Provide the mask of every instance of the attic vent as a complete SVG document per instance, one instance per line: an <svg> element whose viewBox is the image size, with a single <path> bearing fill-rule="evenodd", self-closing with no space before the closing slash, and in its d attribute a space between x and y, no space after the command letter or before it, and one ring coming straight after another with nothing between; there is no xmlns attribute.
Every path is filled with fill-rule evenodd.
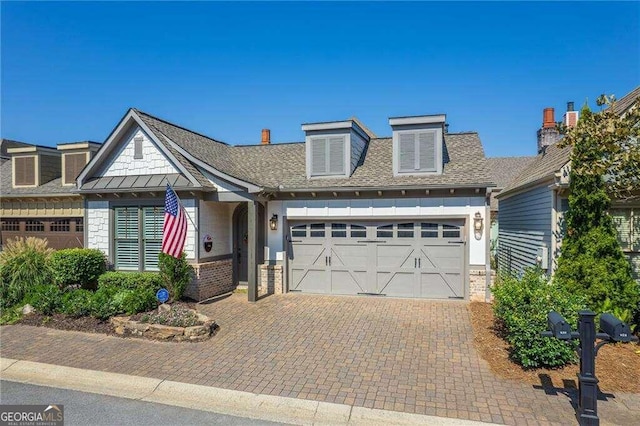
<svg viewBox="0 0 640 426"><path fill-rule="evenodd" d="M325 137L311 138L310 142L311 144L311 176L332 175L340 175L345 173L345 138L341 136L339 137Z"/></svg>
<svg viewBox="0 0 640 426"><path fill-rule="evenodd" d="M140 136L136 136L134 139L134 159L142 159L143 157L143 138Z"/></svg>
<svg viewBox="0 0 640 426"><path fill-rule="evenodd" d="M423 172L436 171L436 156L437 152L436 143L436 131L423 131L421 132L403 132L399 133L399 172L403 173L420 171Z"/></svg>
<svg viewBox="0 0 640 426"><path fill-rule="evenodd" d="M31 156L27 157L13 157L14 165L14 186L31 186L36 184L35 156Z"/></svg>

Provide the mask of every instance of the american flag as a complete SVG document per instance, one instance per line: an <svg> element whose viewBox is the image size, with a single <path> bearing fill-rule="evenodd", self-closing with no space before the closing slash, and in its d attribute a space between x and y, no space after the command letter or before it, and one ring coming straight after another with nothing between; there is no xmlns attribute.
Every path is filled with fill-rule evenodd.
<svg viewBox="0 0 640 426"><path fill-rule="evenodd" d="M162 252L177 258L181 256L183 250L186 237L187 227L186 213L180 203L176 194L169 184L167 184L165 200L165 209L162 244Z"/></svg>

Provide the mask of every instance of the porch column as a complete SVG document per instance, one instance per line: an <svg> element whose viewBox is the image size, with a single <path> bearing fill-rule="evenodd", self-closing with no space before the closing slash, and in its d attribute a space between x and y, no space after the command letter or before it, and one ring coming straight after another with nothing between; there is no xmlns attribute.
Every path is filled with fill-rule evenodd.
<svg viewBox="0 0 640 426"><path fill-rule="evenodd" d="M248 206L248 273L247 278L248 284L248 302L257 302L258 292L257 259L258 247L258 208L257 201L252 200L247 202Z"/></svg>

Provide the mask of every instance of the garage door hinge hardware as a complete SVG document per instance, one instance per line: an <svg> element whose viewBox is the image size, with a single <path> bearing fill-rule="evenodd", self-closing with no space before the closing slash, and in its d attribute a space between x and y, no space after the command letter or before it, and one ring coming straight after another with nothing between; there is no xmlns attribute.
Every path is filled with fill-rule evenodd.
<svg viewBox="0 0 640 426"><path fill-rule="evenodd" d="M366 293L357 293L358 295L375 296L386 296L386 294L374 293L368 293L364 292Z"/></svg>
<svg viewBox="0 0 640 426"><path fill-rule="evenodd" d="M459 244L464 243L464 241L448 241L449 244Z"/></svg>
<svg viewBox="0 0 640 426"><path fill-rule="evenodd" d="M356 242L361 243L385 243L388 241L380 240L359 240Z"/></svg>
<svg viewBox="0 0 640 426"><path fill-rule="evenodd" d="M447 298L452 299L464 299L464 297L460 296L456 297L458 296L450 296Z"/></svg>

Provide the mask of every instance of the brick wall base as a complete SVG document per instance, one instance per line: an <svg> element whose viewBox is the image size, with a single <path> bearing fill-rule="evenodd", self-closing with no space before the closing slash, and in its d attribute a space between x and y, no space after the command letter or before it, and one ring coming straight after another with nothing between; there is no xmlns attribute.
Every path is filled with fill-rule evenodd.
<svg viewBox="0 0 640 426"><path fill-rule="evenodd" d="M470 288L469 297L471 301L485 301L486 295L486 270L469 270L470 280ZM495 272L491 271L490 285L493 285L495 278ZM494 297L490 294L490 301Z"/></svg>
<svg viewBox="0 0 640 426"><path fill-rule="evenodd" d="M231 258L222 260L197 264L192 264L195 271L195 278L189 285L185 291L185 295L195 300L199 301L233 291L236 287L233 281L233 263Z"/></svg>
<svg viewBox="0 0 640 426"><path fill-rule="evenodd" d="M259 296L270 294L283 294L283 269L282 265L262 264L264 265L259 265Z"/></svg>

